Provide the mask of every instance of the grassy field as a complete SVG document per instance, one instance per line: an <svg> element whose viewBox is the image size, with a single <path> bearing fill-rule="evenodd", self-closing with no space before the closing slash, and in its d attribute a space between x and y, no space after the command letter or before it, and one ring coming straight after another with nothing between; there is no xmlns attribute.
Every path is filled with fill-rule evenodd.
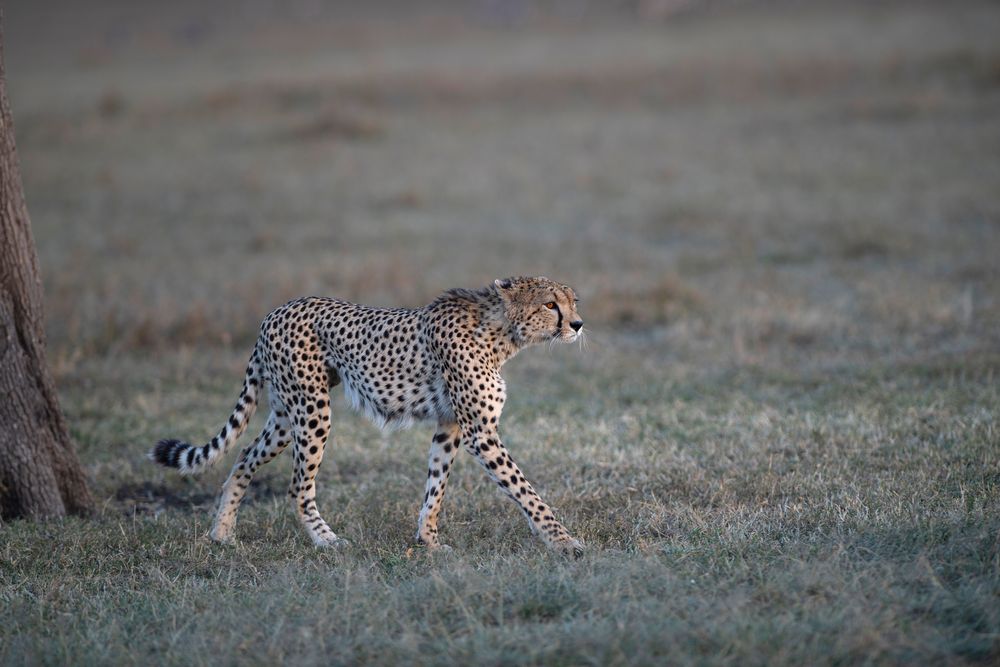
<svg viewBox="0 0 1000 667"><path fill-rule="evenodd" d="M655 12L535 10L527 3L455 3L430 9L332 9L306 2L279 16L268 5L52 6L23 3L4 11L8 80L27 194L47 292L50 362L100 510L93 520L0 524L0 664L811 664L995 664L1000 661L1000 6L993 3L719 3L660 18ZM450 555L411 549L432 427L382 434L338 402L317 498L327 521L353 545L338 553L315 550L299 527L285 492L291 472L285 457L261 469L241 513L235 546L217 546L206 540L213 504L232 458L201 478L182 479L152 465L144 455L161 436L206 441L229 414L260 318L283 300L306 294L334 295L381 305L422 305L448 286L477 286L510 274L547 274L577 287L590 345L525 351L504 370L511 389L501 432L527 475L589 551L572 563L548 554L468 456L452 476L441 525Z"/></svg>

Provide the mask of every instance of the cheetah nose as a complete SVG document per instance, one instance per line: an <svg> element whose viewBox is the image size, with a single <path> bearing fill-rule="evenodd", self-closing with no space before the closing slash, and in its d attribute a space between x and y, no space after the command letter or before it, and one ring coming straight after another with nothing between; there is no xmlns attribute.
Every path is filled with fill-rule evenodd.
<svg viewBox="0 0 1000 667"><path fill-rule="evenodd" d="M571 328L575 331L579 331L583 326L583 321L579 320L570 323Z"/></svg>

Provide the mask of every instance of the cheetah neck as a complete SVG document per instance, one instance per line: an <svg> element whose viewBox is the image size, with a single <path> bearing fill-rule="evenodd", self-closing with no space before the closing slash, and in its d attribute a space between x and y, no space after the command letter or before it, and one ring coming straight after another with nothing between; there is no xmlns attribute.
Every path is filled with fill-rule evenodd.
<svg viewBox="0 0 1000 667"><path fill-rule="evenodd" d="M478 333L489 344L498 368L520 351L526 344L520 334L518 327L507 316L504 304L499 295L493 290L489 290L480 301L480 323L477 329Z"/></svg>
<svg viewBox="0 0 1000 667"><path fill-rule="evenodd" d="M507 316L506 305L495 287L490 286L479 290L453 289L446 292L426 308L433 310L441 308L457 307L473 314L475 318L475 333L480 342L491 351L492 360L498 370L508 360L529 344L524 337L520 327Z"/></svg>

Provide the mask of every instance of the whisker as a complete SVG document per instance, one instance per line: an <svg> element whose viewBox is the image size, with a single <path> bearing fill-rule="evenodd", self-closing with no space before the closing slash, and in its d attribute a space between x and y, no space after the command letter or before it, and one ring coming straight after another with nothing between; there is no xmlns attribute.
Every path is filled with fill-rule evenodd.
<svg viewBox="0 0 1000 667"><path fill-rule="evenodd" d="M609 344L607 339L600 336L595 335L592 330L581 330L581 334L586 334L584 340L583 344L585 348L589 348L592 344L598 348L606 346Z"/></svg>

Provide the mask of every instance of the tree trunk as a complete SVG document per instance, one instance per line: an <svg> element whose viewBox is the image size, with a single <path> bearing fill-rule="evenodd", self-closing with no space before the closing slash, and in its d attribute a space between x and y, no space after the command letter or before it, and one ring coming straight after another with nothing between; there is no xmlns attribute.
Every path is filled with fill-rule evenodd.
<svg viewBox="0 0 1000 667"><path fill-rule="evenodd" d="M6 87L3 47L2 18L0 13L0 519L20 517L39 518L88 513L94 505L59 406L54 386L46 365L44 346L43 293L23 190Z"/></svg>

